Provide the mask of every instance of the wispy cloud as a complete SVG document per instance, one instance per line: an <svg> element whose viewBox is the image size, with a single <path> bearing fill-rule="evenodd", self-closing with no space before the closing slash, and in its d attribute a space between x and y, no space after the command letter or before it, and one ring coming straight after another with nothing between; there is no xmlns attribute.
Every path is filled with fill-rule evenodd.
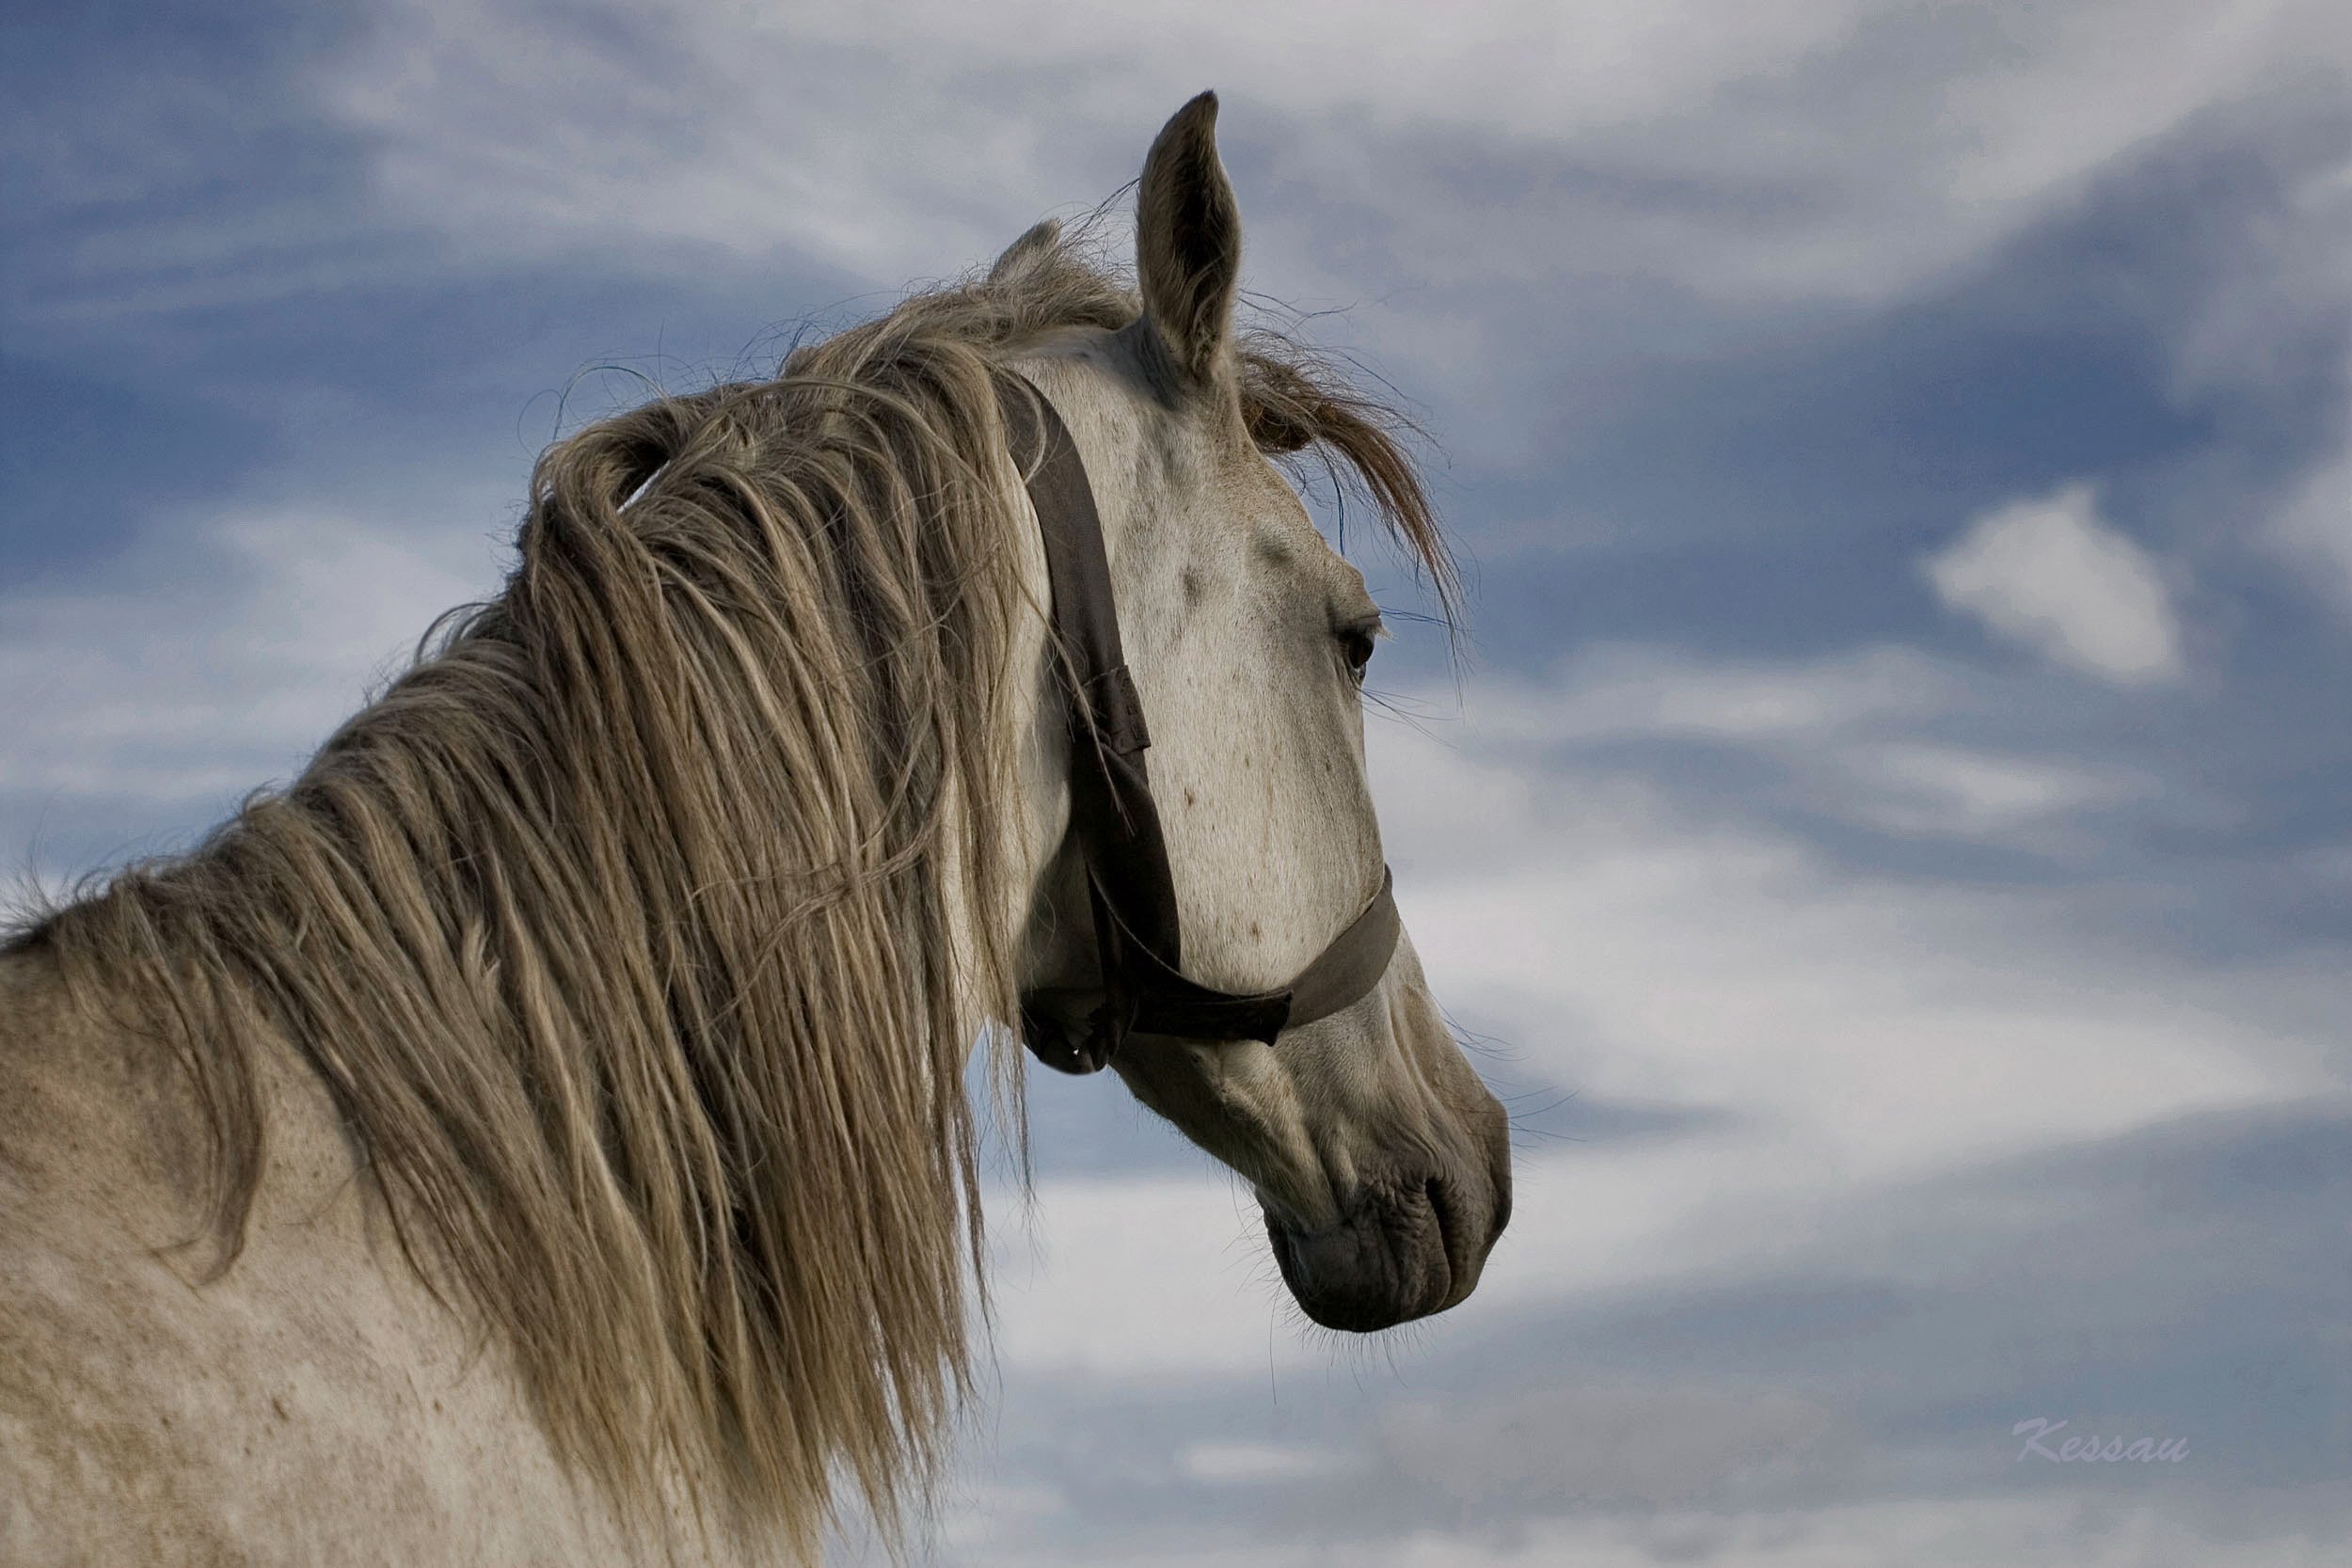
<svg viewBox="0 0 2352 1568"><path fill-rule="evenodd" d="M2102 5L2058 16L2019 5L1969 20L1861 0L1783 0L1727 17L1707 6L1612 4L1575 12L1510 2L1430 14L1396 5L1337 17L1223 5L1139 12L1048 0L978 8L937 2L875 13L811 5L771 9L750 24L690 5L634 8L563 31L479 0L388 6L316 80L322 104L370 142L382 192L421 224L517 246L681 238L739 252L794 243L867 276L962 266L1045 190L1106 190L1132 174L1120 136L1206 85L1286 122L1237 134L1243 152L1390 219L1391 249L1427 276L1502 281L1589 269L1597 257L1731 296L1880 298L1978 254L2128 149L2274 76L2352 50L2330 7L2306 0L2211 7ZM1461 225L1441 171L1415 149L1467 154L1473 166L1534 174L1542 196ZM1056 90L1053 125L1001 114L1002 94L1014 83Z"/></svg>
<svg viewBox="0 0 2352 1568"><path fill-rule="evenodd" d="M0 754L0 831L11 857L36 844L45 870L68 873L114 855L129 836L199 827L262 783L286 780L376 683L401 667L440 611L495 591L500 559L486 530L463 524L420 529L409 516L353 511L345 502L254 501L178 516L140 537L122 557L67 581L0 590L0 730L21 739ZM484 492L453 509L454 516L495 515Z"/></svg>
<svg viewBox="0 0 2352 1568"><path fill-rule="evenodd" d="M2347 426L2340 452L2317 465L2296 483L2270 521L2270 536L2282 556L2296 565L2315 569L2321 592L2341 609L2352 612L2352 426Z"/></svg>
<svg viewBox="0 0 2352 1568"><path fill-rule="evenodd" d="M2191 969L2135 946L2136 907L2090 890L1966 888L1859 872L1764 822L1691 812L1626 767L1533 758L1510 744L1437 741L1388 725L1375 730L1375 778L1406 914L1441 1003L1502 1050L1488 1076L1530 1114L1511 1259L1481 1286L1489 1309L1555 1302L1772 1260L1856 1188L1962 1169L1990 1154L2118 1136L2194 1111L2273 1103L2328 1085L2328 1008L2352 999L2326 957ZM1090 1171L1041 1183L1038 1231L1007 1233L999 1349L1012 1366L1115 1381L1313 1369L1330 1357L1329 1340L1295 1328L1262 1254L1253 1208L1227 1178L1205 1172L1141 1178ZM1584 1142L1541 1109L1563 1096L1736 1110L1655 1143ZM1145 1318L1097 1310L1114 1287L1168 1307ZM1423 1331L1426 1347L1478 1331L1468 1316Z"/></svg>

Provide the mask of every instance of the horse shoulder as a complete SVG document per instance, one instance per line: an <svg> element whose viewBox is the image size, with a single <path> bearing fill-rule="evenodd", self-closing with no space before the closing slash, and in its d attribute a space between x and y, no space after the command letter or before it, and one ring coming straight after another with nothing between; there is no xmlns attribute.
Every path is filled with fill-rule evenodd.
<svg viewBox="0 0 2352 1568"><path fill-rule="evenodd" d="M191 1194L201 1132L179 1069L156 1045L72 1004L33 954L0 958L0 1561L618 1561L602 1511L557 1465L501 1354L424 1292L387 1235L379 1200L357 1170L322 1085L282 1048L261 1053L260 1078L269 1132L267 1166L241 1256L216 1278Z"/></svg>

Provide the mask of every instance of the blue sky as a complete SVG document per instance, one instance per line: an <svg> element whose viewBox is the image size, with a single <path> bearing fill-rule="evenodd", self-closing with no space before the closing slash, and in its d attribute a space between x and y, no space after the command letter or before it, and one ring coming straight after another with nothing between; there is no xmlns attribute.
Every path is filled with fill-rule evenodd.
<svg viewBox="0 0 2352 1568"><path fill-rule="evenodd" d="M1403 904L1439 993L1523 1116L1518 1218L1470 1304L1370 1346L1302 1327L1267 1266L1245 1194L1100 1081L1035 1083L1039 1201L998 1205L999 1377L941 1531L955 1562L1486 1563L2337 1563L2352 1549L2352 1267L2345 1253L2352 865L2352 22L2325 3L1886 6L1850 0L1403 8L932 4L883 8L81 8L10 21L0 264L0 852L51 879L187 840L254 784L285 777L443 608L494 588L532 453L554 433L643 395L769 364L793 331L851 320L1119 190L1167 112L1212 85L1248 233L1248 283L1403 388L1439 444L1438 489L1478 585L1458 679L1436 633L1410 626L1375 668L1375 773ZM2178 1465L2058 1465L2018 1456L2017 1421L2189 1441ZM1427 608L1375 554L1385 603Z"/></svg>

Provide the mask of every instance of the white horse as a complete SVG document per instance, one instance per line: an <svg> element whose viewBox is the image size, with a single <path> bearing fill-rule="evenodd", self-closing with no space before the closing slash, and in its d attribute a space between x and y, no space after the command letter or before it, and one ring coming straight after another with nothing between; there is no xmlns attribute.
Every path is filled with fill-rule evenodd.
<svg viewBox="0 0 2352 1568"><path fill-rule="evenodd" d="M1380 620L1359 574L1327 546L1269 455L1317 448L1356 473L1444 589L1444 549L1385 418L1277 336L1234 336L1240 227L1203 94L1162 131L1140 182L1136 297L1041 224L977 279L795 354L775 380L658 402L562 441L541 459L515 575L276 795L256 800L199 847L21 926L0 949L0 1560L511 1563L805 1559L850 1505L892 1530L920 1513L968 1380L977 1218L963 1056L982 1030L1019 1019L1022 995L1116 990L1088 903L1061 644L1049 635L1050 569L1013 404L1041 395L1083 461L1141 708L1188 980L1247 993L1298 974L1384 885L1358 690ZM1510 1203L1505 1119L1446 1030L1406 939L1356 998L1266 1040L1113 1036L1112 1063L1132 1092L1253 1183L1289 1287L1318 1322L1366 1331L1448 1307L1470 1292Z"/></svg>

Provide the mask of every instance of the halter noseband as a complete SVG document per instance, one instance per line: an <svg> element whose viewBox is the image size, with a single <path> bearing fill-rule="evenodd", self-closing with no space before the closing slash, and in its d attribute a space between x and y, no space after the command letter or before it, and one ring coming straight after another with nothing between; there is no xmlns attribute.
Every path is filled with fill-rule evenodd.
<svg viewBox="0 0 2352 1568"><path fill-rule="evenodd" d="M1131 1032L1202 1040L1275 1040L1282 1031L1330 1016L1367 995L1385 973L1401 930L1389 871L1369 905L1298 974L1281 989L1246 995L1213 990L1182 974L1181 924L1166 847L1143 754L1150 743L1140 702L1123 658L1101 522L1081 459L1065 424L1043 396L1024 384L1000 399L1016 466L1024 471L1044 546L1051 597L1050 618L1070 738L1071 828L1084 859L1102 977L1100 989L1026 990L1021 997L1023 1037L1041 1062L1073 1074L1100 1070Z"/></svg>

